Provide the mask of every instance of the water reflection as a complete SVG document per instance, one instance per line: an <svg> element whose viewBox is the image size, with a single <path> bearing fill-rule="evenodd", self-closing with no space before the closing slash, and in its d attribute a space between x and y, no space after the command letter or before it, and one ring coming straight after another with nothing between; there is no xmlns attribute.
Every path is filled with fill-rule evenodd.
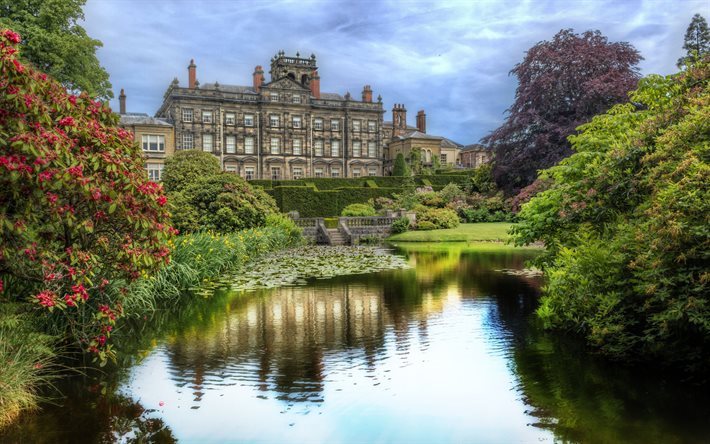
<svg viewBox="0 0 710 444"><path fill-rule="evenodd" d="M574 343L542 333L531 322L540 283L539 279L505 275L496 269L522 268L532 252L472 252L460 247L444 251L405 251L413 269L317 281L303 287L291 287L245 295L223 295L154 320L155 340L144 332L142 342L124 342L122 355L138 357L140 362L95 381L79 379L64 388L70 396L63 405L45 409L41 415L27 417L5 436L11 442L111 442L117 440L143 442L383 442L523 442L560 440L575 442L695 442L708 435L706 396L654 375L647 376L599 362Z"/></svg>

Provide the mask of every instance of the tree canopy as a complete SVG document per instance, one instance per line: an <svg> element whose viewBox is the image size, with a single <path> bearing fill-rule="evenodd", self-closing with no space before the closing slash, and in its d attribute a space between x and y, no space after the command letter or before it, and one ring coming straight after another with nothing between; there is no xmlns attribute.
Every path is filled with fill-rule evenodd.
<svg viewBox="0 0 710 444"><path fill-rule="evenodd" d="M398 153L395 160L392 172L392 176L403 176L410 175L411 173L408 166L402 153Z"/></svg>
<svg viewBox="0 0 710 444"><path fill-rule="evenodd" d="M611 42L598 31L587 31L580 35L568 28L557 33L551 41L542 41L529 49L523 61L515 66L511 72L519 81L514 102L508 110L508 116L504 124L482 140L495 150L494 176L500 187L511 193L531 184L537 176L537 171L551 166L572 153L567 137L572 134L578 126L588 121L595 115L606 111L613 105L627 100L627 94L635 87L639 77L637 65L642 58L636 49L626 42Z"/></svg>
<svg viewBox="0 0 710 444"><path fill-rule="evenodd" d="M219 161L213 154L198 150L180 150L166 159L165 166L162 178L162 183L167 192L176 192L181 191L201 178L221 173Z"/></svg>
<svg viewBox="0 0 710 444"><path fill-rule="evenodd" d="M21 49L22 57L41 71L48 74L61 83L68 89L76 93L85 92L93 97L105 100L113 97L107 71L101 66L96 54L96 49L102 46L102 42L88 36L84 28L77 23L85 18L82 9L86 0L0 0L0 28L9 28L22 35Z"/></svg>
<svg viewBox="0 0 710 444"><path fill-rule="evenodd" d="M704 17L699 14L695 14L692 19L686 31L683 48L686 50L686 55L680 58L677 63L678 68L682 68L692 61L701 58L705 55L710 54L710 30L707 22Z"/></svg>
<svg viewBox="0 0 710 444"><path fill-rule="evenodd" d="M570 137L575 154L542 173L542 179L550 181L550 188L534 197L519 213L520 222L514 230L517 244L544 241L547 251L542 260L549 281L538 312L548 327L578 331L594 346L612 357L653 359L664 362L681 362L695 369L710 368L710 191L710 57L673 76L650 76L641 80L638 89L631 94L631 103L618 105L580 128L581 133Z"/></svg>

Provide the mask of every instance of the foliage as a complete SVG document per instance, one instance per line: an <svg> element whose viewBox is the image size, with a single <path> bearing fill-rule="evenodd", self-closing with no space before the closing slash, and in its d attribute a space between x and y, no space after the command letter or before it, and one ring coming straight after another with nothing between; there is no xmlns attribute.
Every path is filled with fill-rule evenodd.
<svg viewBox="0 0 710 444"><path fill-rule="evenodd" d="M355 204L351 204L344 208L341 214L342 216L357 217L365 217L376 216L377 213L374 207L368 204L356 203Z"/></svg>
<svg viewBox="0 0 710 444"><path fill-rule="evenodd" d="M536 195L545 190L549 187L551 181L538 178L531 184L521 189L519 193L512 198L510 202L510 210L514 213L518 213L523 205L532 199Z"/></svg>
<svg viewBox="0 0 710 444"><path fill-rule="evenodd" d="M446 185L442 190L438 192L440 198L446 203L464 200L466 195L464 191L455 183L451 183Z"/></svg>
<svg viewBox="0 0 710 444"><path fill-rule="evenodd" d="M437 226L432 222L428 220L423 220L425 221L418 222L417 225L417 230L424 231L433 230L437 229Z"/></svg>
<svg viewBox="0 0 710 444"><path fill-rule="evenodd" d="M224 275L242 266L249 261L280 249L298 246L303 242L300 230L294 232L293 228L294 224L285 220L285 216L270 215L269 226L225 234L202 232L177 237L172 246L172 261L168 266L151 276L136 282L128 288L133 297L126 302L126 310L128 317L140 317L153 312L161 307L178 304L183 296L188 295L190 289L206 295L213 290L214 286L225 285L231 278L225 280Z"/></svg>
<svg viewBox="0 0 710 444"><path fill-rule="evenodd" d="M95 51L102 46L101 41L89 37L84 28L77 24L84 19L82 8L86 0L0 0L0 29L7 28L12 29L24 36L21 45L22 57L40 70L48 74L61 83L65 88L74 92L86 92L89 96L104 100L113 98L108 72L101 66Z"/></svg>
<svg viewBox="0 0 710 444"><path fill-rule="evenodd" d="M470 182L469 173L465 174L447 175L419 176L359 178L314 178L307 181L317 186L307 186L304 181L288 180L273 181L263 180L251 180L250 184L262 187L274 198L281 212L298 211L301 217L320 217L340 215L345 207L351 204L359 203L363 204L373 200L376 210L389 209L397 210L401 208L411 209L418 202L415 192L417 185L422 185L424 180L429 180L434 184L433 189L440 189L450 183L455 183L463 188ZM377 187L367 186L368 181L376 182ZM389 200L396 201L381 205ZM177 199L171 195L171 200Z"/></svg>
<svg viewBox="0 0 710 444"><path fill-rule="evenodd" d="M56 339L40 332L33 325L33 319L21 304L2 302L0 306L0 364L0 422L0 430L11 421L23 410L34 409L40 399L39 388L51 379L52 369L56 366L53 348Z"/></svg>
<svg viewBox="0 0 710 444"><path fill-rule="evenodd" d="M699 60L710 53L710 30L707 22L704 17L699 14L695 14L692 19L686 31L683 48L686 52L686 55L680 58L677 63L678 68L682 69L690 64Z"/></svg>
<svg viewBox="0 0 710 444"><path fill-rule="evenodd" d="M180 150L166 159L165 165L162 177L162 183L166 191L170 193L183 191L189 186L203 178L214 175L219 174L221 170L218 159L213 155L206 152L195 150Z"/></svg>
<svg viewBox="0 0 710 444"><path fill-rule="evenodd" d="M297 226L293 219L281 213L272 213L266 216L266 227L275 228L282 230L286 237L284 245L292 246L300 244L303 240L303 232L301 228Z"/></svg>
<svg viewBox="0 0 710 444"><path fill-rule="evenodd" d="M473 173L470 178L470 183L467 187L468 192L488 193L497 191L497 187L492 174L492 164L484 164L473 170Z"/></svg>
<svg viewBox="0 0 710 444"><path fill-rule="evenodd" d="M265 225L267 216L278 211L274 200L261 189L251 187L244 179L237 175L228 173L220 173L201 178L186 187L182 192L177 194L173 207L175 216L173 220L174 226L183 232L189 232L199 230L210 230L222 233L226 233Z"/></svg>
<svg viewBox="0 0 710 444"><path fill-rule="evenodd" d="M549 283L539 313L549 327L578 331L591 343L610 356L627 359L640 358L682 362L703 367L710 365L710 313L708 265L710 246L710 194L707 185L710 180L710 90L708 86L710 71L707 59L679 74L667 77L653 76L643 79L631 97L633 104L618 105L581 128L582 133L570 138L577 153L544 173L542 177L552 182L550 188L534 197L519 213L521 223L513 229L518 245L541 240L548 247L542 262L547 268Z"/></svg>
<svg viewBox="0 0 710 444"><path fill-rule="evenodd" d="M409 230L411 223L410 219L407 217L399 217L392 223L391 230L392 234L396 234L403 233Z"/></svg>
<svg viewBox="0 0 710 444"><path fill-rule="evenodd" d="M392 176L403 176L410 175L411 172L408 166L402 153L398 153L395 160L392 172Z"/></svg>
<svg viewBox="0 0 710 444"><path fill-rule="evenodd" d="M598 31L587 31L580 35L567 28L555 35L552 40L539 42L528 51L524 60L515 66L511 72L517 76L519 81L514 103L508 110L508 117L502 126L483 139L495 151L494 177L499 186L511 194L533 182L537 175L537 171L551 166L572 153L567 138L580 125L590 120L592 116L605 111L615 104L626 101L628 92L634 88L639 78L637 64L642 58L636 49L626 42L611 43Z"/></svg>
<svg viewBox="0 0 710 444"><path fill-rule="evenodd" d="M415 187L425 185L431 185L442 188L449 183L455 183L464 188L470 183L469 177L476 174L476 170L469 170L460 172L447 172L444 174L408 177L388 176L372 176L356 178L310 178L306 181L302 180L251 180L250 184L262 187L267 190L282 186L292 187L297 186L303 187L312 185L317 191L335 190L346 188L374 188L378 187L387 188L400 188L405 186L409 181L413 181ZM370 184L375 183L374 187Z"/></svg>
<svg viewBox="0 0 710 444"><path fill-rule="evenodd" d="M417 221L417 229L431 229L454 228L459 225L459 218L455 211L447 208L434 208L417 205L414 209L416 213ZM428 223L432 223L432 228L421 228L424 227L429 227Z"/></svg>
<svg viewBox="0 0 710 444"><path fill-rule="evenodd" d="M168 222L166 199L160 185L149 181L143 167L142 153L128 132L117 127L117 118L108 107L91 99L85 93L78 97L67 93L65 87L18 61L16 47L20 39L13 31L0 31L0 64L2 75L0 103L0 254L0 290L9 301L29 301L59 327L68 329L77 345L96 354L103 361L112 354L108 340L115 318L121 314L121 294L110 295L106 290L114 280L124 279L131 280L158 269L169 261L166 243L174 233Z"/></svg>

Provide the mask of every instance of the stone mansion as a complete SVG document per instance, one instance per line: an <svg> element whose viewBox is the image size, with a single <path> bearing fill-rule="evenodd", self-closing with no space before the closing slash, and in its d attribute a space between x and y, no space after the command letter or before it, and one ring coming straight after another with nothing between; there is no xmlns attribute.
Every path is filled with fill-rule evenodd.
<svg viewBox="0 0 710 444"><path fill-rule="evenodd" d="M321 92L316 57L287 56L281 51L271 59L268 83L261 65L256 66L252 75L252 85L200 84L197 79L196 65L192 60L188 67L188 85L183 88L176 77L169 86L155 117L126 112L124 91L119 95L121 125L131 130L146 155L146 167L152 180L160 179L165 158L176 150L199 149L217 156L224 170L238 174L247 179L297 179L307 177L346 177L379 176L387 173L397 152L403 149L389 150L390 142L422 140L428 152L441 157L442 164L458 165L460 160L458 154L463 146L443 137L427 135L424 111L417 114L417 128L406 126L406 112L402 105L395 105L392 122L383 122L384 112L381 96L374 101L371 85L364 85L360 98L334 93Z"/></svg>

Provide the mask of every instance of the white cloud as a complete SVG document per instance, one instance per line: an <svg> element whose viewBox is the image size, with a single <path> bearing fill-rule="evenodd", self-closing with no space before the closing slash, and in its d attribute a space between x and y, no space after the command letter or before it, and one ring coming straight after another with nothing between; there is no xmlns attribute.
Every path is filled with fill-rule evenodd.
<svg viewBox="0 0 710 444"><path fill-rule="evenodd" d="M405 103L412 114L423 107L427 111L429 132L472 144L500 124L513 97L516 83L507 72L524 57L525 51L539 41L551 38L561 28L574 28L577 32L598 28L612 41L630 41L646 58L640 65L642 73L672 73L681 50L683 35L692 15L698 11L710 19L710 7L706 1L689 0L680 2L650 1L464 1L432 2L410 1L307 1L266 2L194 1L88 0L85 27L91 36L104 41L98 57L108 70L115 90L126 88L129 111L153 113L160 104L164 90L175 75L185 83L189 58L196 58L199 79L204 82L218 81L224 84L250 84L253 67L259 63L268 70L269 59L279 50L317 54L323 90L359 95L363 84L371 84L376 95L381 94L388 110L395 103Z"/></svg>

